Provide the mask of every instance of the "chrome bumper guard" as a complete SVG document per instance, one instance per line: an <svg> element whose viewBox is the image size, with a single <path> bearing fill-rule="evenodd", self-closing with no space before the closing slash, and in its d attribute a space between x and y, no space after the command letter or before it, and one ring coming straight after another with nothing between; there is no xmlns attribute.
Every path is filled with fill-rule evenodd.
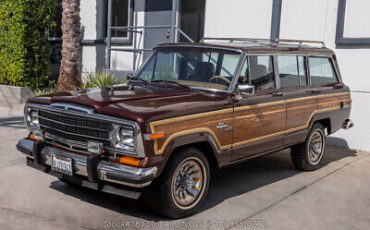
<svg viewBox="0 0 370 230"><path fill-rule="evenodd" d="M148 186L156 176L157 171L157 167L141 168L137 168L116 163L105 161L101 161L97 167L97 173L98 177L101 181L105 181L127 186L137 188L142 188ZM81 176L88 177L87 157L71 153L50 147L46 146L40 151L40 156L44 164L48 166L52 166L52 155L55 155L61 157L71 158L73 162L73 167L74 173ZM33 158L34 141L27 139L21 139L17 145L17 149L27 155L28 157Z"/></svg>

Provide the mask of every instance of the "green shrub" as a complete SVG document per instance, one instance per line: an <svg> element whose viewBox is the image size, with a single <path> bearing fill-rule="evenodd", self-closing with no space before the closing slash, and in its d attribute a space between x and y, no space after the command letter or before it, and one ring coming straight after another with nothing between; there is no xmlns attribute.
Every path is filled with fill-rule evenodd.
<svg viewBox="0 0 370 230"><path fill-rule="evenodd" d="M97 88L126 83L128 81L126 80L121 80L116 78L114 74L110 73L100 72L95 73L97 74L89 74L87 75L85 83L82 85L82 89ZM57 86L57 82L51 81L49 87L40 89L37 89L33 91L33 96L40 96L45 95L52 94L56 93Z"/></svg>
<svg viewBox="0 0 370 230"><path fill-rule="evenodd" d="M0 0L0 84L14 85L18 86L29 87L36 89L48 85L48 78L50 74L48 68L48 64L50 52L48 40L49 36L48 33L56 23L52 22L54 17L53 13L56 5L57 0Z"/></svg>
<svg viewBox="0 0 370 230"><path fill-rule="evenodd" d="M57 92L57 82L53 80L51 81L49 81L49 83L48 87L35 89L33 91L33 95L34 97L46 95L53 94Z"/></svg>
<svg viewBox="0 0 370 230"><path fill-rule="evenodd" d="M96 88L108 86L113 85L122 84L126 82L125 80L120 80L116 78L114 74L110 73L102 72L98 72L95 74L88 74L87 77L86 81L83 85L82 87L83 89L92 88Z"/></svg>
<svg viewBox="0 0 370 230"><path fill-rule="evenodd" d="M33 91L33 97L36 97L46 95L52 94L56 93L56 88L46 88L44 89L37 89Z"/></svg>

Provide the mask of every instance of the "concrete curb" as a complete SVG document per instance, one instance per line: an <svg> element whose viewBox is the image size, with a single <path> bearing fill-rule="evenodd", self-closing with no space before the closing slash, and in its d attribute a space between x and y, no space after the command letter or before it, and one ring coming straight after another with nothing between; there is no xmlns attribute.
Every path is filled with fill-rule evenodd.
<svg viewBox="0 0 370 230"><path fill-rule="evenodd" d="M14 86L0 85L0 107L3 107L12 109L16 110L20 109L22 110L28 98L32 96L32 92L29 88L21 87Z"/></svg>

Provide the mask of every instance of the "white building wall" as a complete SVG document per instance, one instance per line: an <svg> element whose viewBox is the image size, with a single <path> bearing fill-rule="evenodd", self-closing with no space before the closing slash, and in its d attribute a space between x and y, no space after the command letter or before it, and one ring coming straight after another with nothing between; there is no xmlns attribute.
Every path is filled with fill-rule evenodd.
<svg viewBox="0 0 370 230"><path fill-rule="evenodd" d="M337 47L335 43L338 8L338 0L282 0L282 4L280 28L280 38L285 39L320 40L325 42L327 46L335 51L337 55L343 80L351 89L352 93L353 105L351 118L355 123L354 129L346 130L341 130L333 135L328 141L333 144L366 150L370 150L369 132L370 128L370 106L368 106L370 101L370 75L367 67L370 60L370 47L347 46L347 47ZM272 6L272 0L264 0L260 1L248 0L231 0L227 1L219 0L208 0L206 6L205 35L211 37L237 37L270 38ZM345 20L344 37L370 37L370 2L366 0L352 0L347 2Z"/></svg>
<svg viewBox="0 0 370 230"><path fill-rule="evenodd" d="M97 22L97 1L93 0L81 0L80 11L81 22L82 40L96 40L98 37L96 26ZM89 73L95 73L97 66L96 58L95 58L97 54L95 46L82 46L82 72L83 76Z"/></svg>
<svg viewBox="0 0 370 230"><path fill-rule="evenodd" d="M81 0L80 10L81 22L82 29L83 33L83 38L86 39L90 39L92 40L97 38L97 32L96 28L97 18L97 1L93 0Z"/></svg>
<svg viewBox="0 0 370 230"><path fill-rule="evenodd" d="M260 38L264 37L269 39L270 35L270 28L272 12L272 0L227 0L229 1L221 0L206 0L205 23L205 32L204 30L205 37L237 37Z"/></svg>

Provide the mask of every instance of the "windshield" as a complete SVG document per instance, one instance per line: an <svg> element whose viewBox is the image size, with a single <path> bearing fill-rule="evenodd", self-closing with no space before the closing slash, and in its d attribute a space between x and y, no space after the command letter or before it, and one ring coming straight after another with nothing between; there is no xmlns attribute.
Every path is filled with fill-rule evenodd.
<svg viewBox="0 0 370 230"><path fill-rule="evenodd" d="M231 51L218 49L186 47L165 47L161 48L158 48L135 77L148 81L164 81L162 82L170 81L184 85L205 88L223 90L227 90L237 69L241 54L235 51Z"/></svg>

